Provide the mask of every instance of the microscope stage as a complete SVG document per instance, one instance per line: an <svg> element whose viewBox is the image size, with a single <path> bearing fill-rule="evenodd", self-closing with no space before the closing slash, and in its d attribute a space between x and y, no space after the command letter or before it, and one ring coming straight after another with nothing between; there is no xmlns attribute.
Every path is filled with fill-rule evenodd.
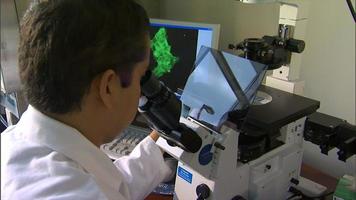
<svg viewBox="0 0 356 200"><path fill-rule="evenodd" d="M272 97L272 101L266 104L260 105L255 105L251 106L247 116L247 124L265 131L268 132L277 130L286 125L301 118L309 115L315 112L320 106L320 102L315 100L283 91L270 87L261 84L259 90L268 94Z"/></svg>

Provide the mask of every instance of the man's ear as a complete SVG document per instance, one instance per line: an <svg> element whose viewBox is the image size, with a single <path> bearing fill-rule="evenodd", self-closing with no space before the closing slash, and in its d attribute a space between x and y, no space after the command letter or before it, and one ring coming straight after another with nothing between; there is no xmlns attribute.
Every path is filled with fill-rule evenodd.
<svg viewBox="0 0 356 200"><path fill-rule="evenodd" d="M114 101L116 100L115 97L116 96L120 86L119 82L120 84L119 76L117 76L114 70L109 69L102 73L98 83L99 85L98 90L99 88L99 97L102 102L103 102L104 106L110 109L114 107L115 102Z"/></svg>

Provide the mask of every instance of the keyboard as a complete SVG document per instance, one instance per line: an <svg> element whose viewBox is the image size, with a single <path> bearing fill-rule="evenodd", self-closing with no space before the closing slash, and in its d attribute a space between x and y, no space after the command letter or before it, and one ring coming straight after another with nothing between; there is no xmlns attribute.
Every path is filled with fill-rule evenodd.
<svg viewBox="0 0 356 200"><path fill-rule="evenodd" d="M151 130L138 127L134 126L130 126L126 129L120 134L114 140L109 143L104 144L100 146L100 149L112 159L117 159L123 156L128 155L130 154L137 144L150 134Z"/></svg>

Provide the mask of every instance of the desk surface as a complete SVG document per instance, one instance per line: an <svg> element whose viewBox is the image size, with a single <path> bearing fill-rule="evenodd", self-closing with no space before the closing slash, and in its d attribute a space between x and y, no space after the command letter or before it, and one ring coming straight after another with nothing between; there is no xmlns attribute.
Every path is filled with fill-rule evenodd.
<svg viewBox="0 0 356 200"><path fill-rule="evenodd" d="M174 197L170 196L161 195L152 194L148 196L145 200L173 200L173 198Z"/></svg>
<svg viewBox="0 0 356 200"><path fill-rule="evenodd" d="M327 193L334 191L336 187L337 183L337 179L326 174L306 164L302 164L301 172L301 176L302 176L327 187ZM145 200L171 200L174 198L171 196L166 196L150 194ZM326 199L331 199L332 195L331 195Z"/></svg>

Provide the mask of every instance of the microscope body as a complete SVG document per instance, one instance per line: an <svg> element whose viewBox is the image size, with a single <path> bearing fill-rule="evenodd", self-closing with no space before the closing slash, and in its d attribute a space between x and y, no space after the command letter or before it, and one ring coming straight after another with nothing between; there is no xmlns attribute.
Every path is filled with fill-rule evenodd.
<svg viewBox="0 0 356 200"><path fill-rule="evenodd" d="M285 126L279 139L284 140L284 144L268 152L256 159L245 163L239 160L239 139L240 131L233 126L223 125L219 132L214 131L192 119L181 118L180 122L195 131L202 139L202 145L200 150L196 153L192 153L185 151L178 147L170 146L165 139L161 138L156 143L168 153L179 161L178 163L175 182L175 194L177 198L181 200L190 199L260 199L282 200L288 198L288 189L293 184L290 180L295 179L298 181L302 158L302 135L305 119L303 118Z"/></svg>

